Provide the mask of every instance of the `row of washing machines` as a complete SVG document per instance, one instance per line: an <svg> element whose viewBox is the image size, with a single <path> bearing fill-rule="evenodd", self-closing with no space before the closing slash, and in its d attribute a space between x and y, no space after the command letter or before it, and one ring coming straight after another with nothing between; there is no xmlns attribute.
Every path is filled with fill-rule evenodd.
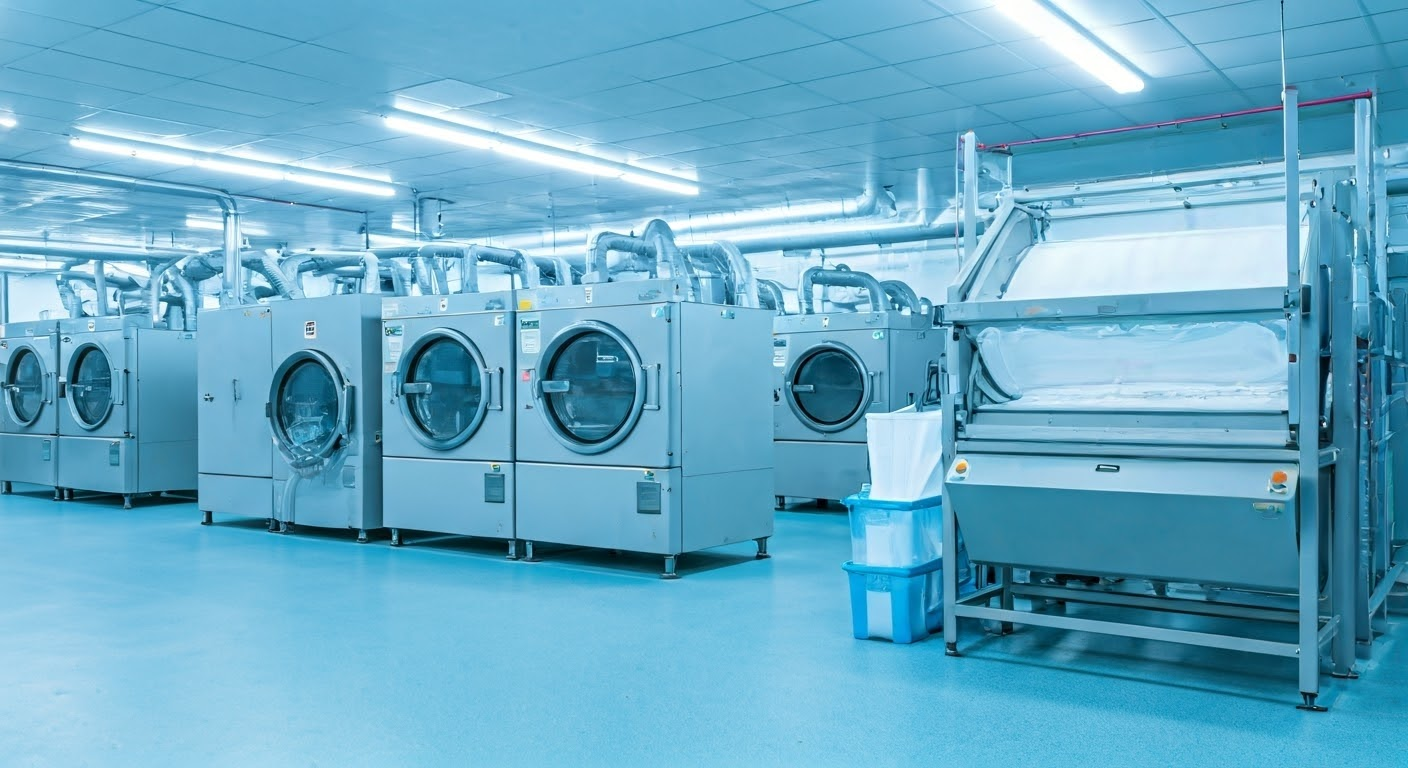
<svg viewBox="0 0 1408 768"><path fill-rule="evenodd" d="M12 323L0 327L0 364L3 368L4 406L0 419L0 490L8 494L14 482L53 487L56 500L72 498L75 492L119 494L129 509L136 495L191 489L196 464L195 334L158 327L146 316L130 315Z"/></svg>
<svg viewBox="0 0 1408 768"><path fill-rule="evenodd" d="M772 532L773 461L768 354L773 314L766 310L689 301L679 281L651 279L498 292L409 297L342 295L207 312L201 319L199 503L207 523L216 515L267 517L274 531L297 526L355 529L363 542L371 530L389 527L394 545L414 530L506 540L510 556L532 556L535 542L660 554L671 577L680 554L754 539L762 556Z"/></svg>

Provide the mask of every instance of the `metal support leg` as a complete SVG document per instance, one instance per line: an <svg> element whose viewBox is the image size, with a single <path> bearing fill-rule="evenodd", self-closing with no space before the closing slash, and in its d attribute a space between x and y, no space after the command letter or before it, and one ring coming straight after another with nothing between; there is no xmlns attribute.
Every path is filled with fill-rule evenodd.
<svg viewBox="0 0 1408 768"><path fill-rule="evenodd" d="M757 546L757 552L754 559L766 559L770 558L770 554L768 552L768 537L763 537L761 538L755 539Z"/></svg>
<svg viewBox="0 0 1408 768"><path fill-rule="evenodd" d="M64 501L65 499L64 489L58 487L54 487L53 501Z"/></svg>
<svg viewBox="0 0 1408 768"><path fill-rule="evenodd" d="M368 543L368 538L367 531L364 529L359 529L356 541L359 543Z"/></svg>
<svg viewBox="0 0 1408 768"><path fill-rule="evenodd" d="M76 496L76 489L71 488L64 489L64 493L66 500L71 501L75 500Z"/></svg>
<svg viewBox="0 0 1408 768"><path fill-rule="evenodd" d="M942 569L943 631L946 655L953 656L960 655L957 649L958 631L956 614L958 569L960 558L956 556L943 558ZM941 541L945 543L946 551L956 551L958 546L947 543L958 541L956 519L951 506L946 504L942 508L942 534Z"/></svg>
<svg viewBox="0 0 1408 768"><path fill-rule="evenodd" d="M1296 706L1298 710L1312 712L1328 712L1327 708L1321 705L1316 704L1317 694L1302 692L1303 701L1302 704Z"/></svg>
<svg viewBox="0 0 1408 768"><path fill-rule="evenodd" d="M132 509L133 505L133 496L129 494L124 494L122 498L123 498L123 509L128 510Z"/></svg>
<svg viewBox="0 0 1408 768"><path fill-rule="evenodd" d="M781 510L785 509L786 503L786 498L783 496L775 496L775 510Z"/></svg>
<svg viewBox="0 0 1408 768"><path fill-rule="evenodd" d="M1009 567L999 568L999 577L1003 586L1000 601L1001 608L1008 611L1012 610L1014 601L1012 589L1013 569ZM999 630L1001 635L1007 635L1012 633L1014 629L1013 623L1005 621L1000 623Z"/></svg>
<svg viewBox="0 0 1408 768"><path fill-rule="evenodd" d="M507 559L511 560L515 560L519 559L518 550L518 539L510 539L507 543Z"/></svg>
<svg viewBox="0 0 1408 768"><path fill-rule="evenodd" d="M664 559L664 570L660 578L666 580L678 579L680 577L676 572L677 555L667 555Z"/></svg>
<svg viewBox="0 0 1408 768"><path fill-rule="evenodd" d="M202 520L200 525L209 526L213 524L213 513L210 511L204 511Z"/></svg>
<svg viewBox="0 0 1408 768"><path fill-rule="evenodd" d="M392 528L390 532L390 545L394 547L398 547L402 545L402 540L400 530L397 528Z"/></svg>
<svg viewBox="0 0 1408 768"><path fill-rule="evenodd" d="M12 483L9 481L0 481L0 495L8 495L12 493Z"/></svg>
<svg viewBox="0 0 1408 768"><path fill-rule="evenodd" d="M534 550L534 542L530 540L525 540L525 554L524 561L526 562L535 563L539 560L535 557Z"/></svg>

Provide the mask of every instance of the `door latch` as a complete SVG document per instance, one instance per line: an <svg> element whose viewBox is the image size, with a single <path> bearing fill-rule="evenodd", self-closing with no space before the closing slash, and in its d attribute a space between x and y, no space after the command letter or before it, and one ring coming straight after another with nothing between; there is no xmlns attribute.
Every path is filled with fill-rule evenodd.
<svg viewBox="0 0 1408 768"><path fill-rule="evenodd" d="M202 396L203 401L208 402L213 402L215 398L213 394L208 393Z"/></svg>

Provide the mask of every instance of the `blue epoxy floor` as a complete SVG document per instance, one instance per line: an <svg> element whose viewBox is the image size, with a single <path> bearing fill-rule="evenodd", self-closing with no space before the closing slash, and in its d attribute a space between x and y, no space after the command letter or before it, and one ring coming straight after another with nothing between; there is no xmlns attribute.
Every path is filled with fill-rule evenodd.
<svg viewBox="0 0 1408 768"><path fill-rule="evenodd" d="M850 638L845 576L838 566L850 553L843 514L780 513L771 561L752 561L750 546L682 559L683 580L661 582L656 559L616 561L600 554L556 553L537 565L504 561L497 545L469 543L391 549L384 540L361 546L340 535L273 536L252 520L201 527L193 504L149 502L128 513L110 499L59 504L28 494L0 498L0 766L706 765L881 766L1408 765L1408 649L1399 630L1353 684L1326 680L1328 715L1297 712L1293 662L1124 640L1023 629L1010 638L969 641L965 659L948 659L937 640L906 647Z"/></svg>

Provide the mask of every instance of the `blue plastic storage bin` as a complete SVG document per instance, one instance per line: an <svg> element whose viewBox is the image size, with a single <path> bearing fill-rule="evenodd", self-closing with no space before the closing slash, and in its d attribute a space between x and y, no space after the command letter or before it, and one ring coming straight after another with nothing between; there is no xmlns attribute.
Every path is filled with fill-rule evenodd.
<svg viewBox="0 0 1408 768"><path fill-rule="evenodd" d="M854 637L858 639L887 639L896 643L907 644L921 640L941 627L943 614L940 559L916 566L903 568L869 566L850 562L843 564L849 578Z"/></svg>
<svg viewBox="0 0 1408 768"><path fill-rule="evenodd" d="M870 499L867 490L844 499L849 512L853 553L852 562L861 565L891 568L908 568L930 563L942 557L942 498L934 497L911 501L893 501Z"/></svg>

